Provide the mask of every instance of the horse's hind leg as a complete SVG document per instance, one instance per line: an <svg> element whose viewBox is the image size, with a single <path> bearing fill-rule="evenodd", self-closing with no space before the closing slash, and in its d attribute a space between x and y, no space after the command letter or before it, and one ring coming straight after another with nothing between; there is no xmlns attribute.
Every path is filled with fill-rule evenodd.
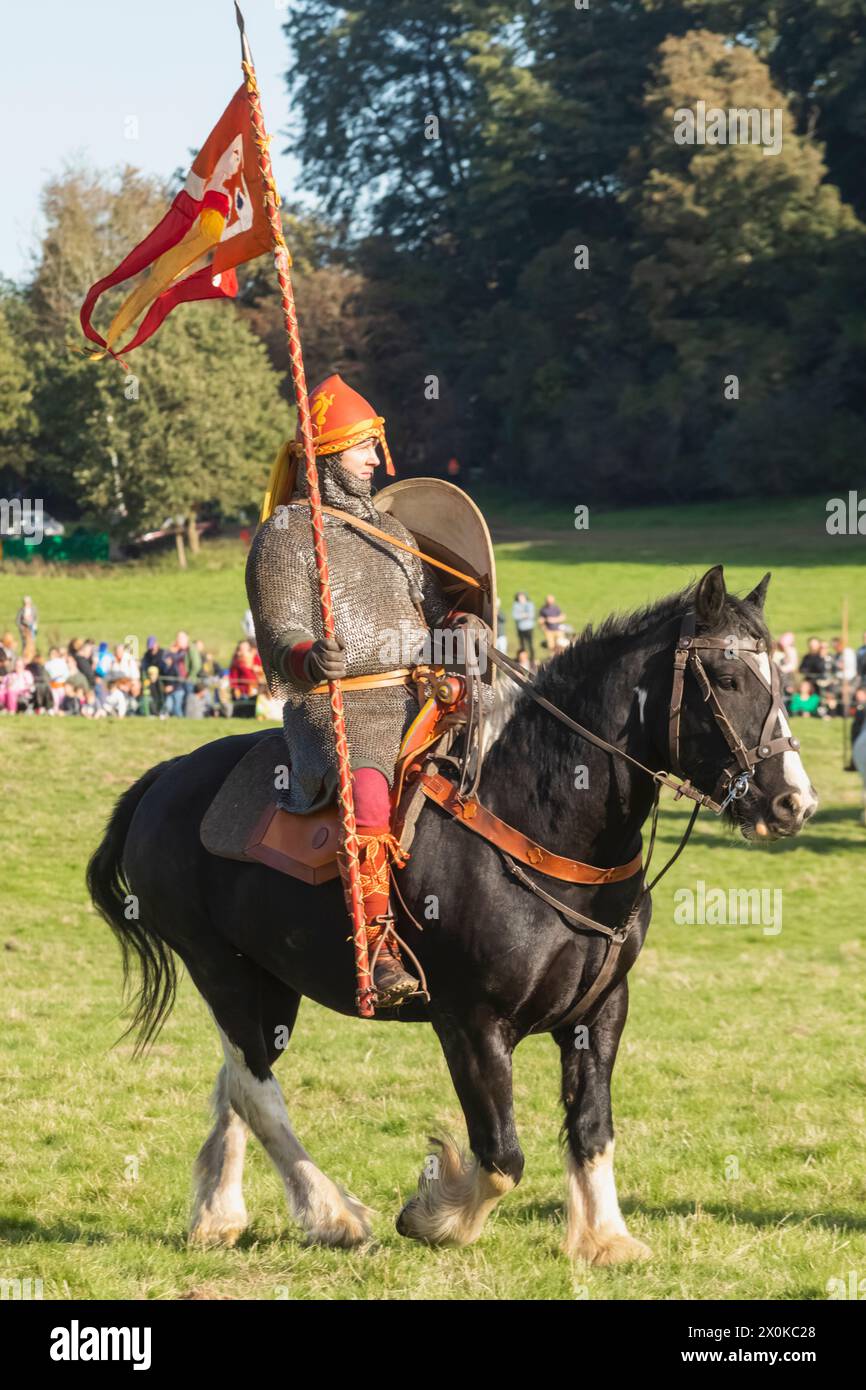
<svg viewBox="0 0 866 1390"><path fill-rule="evenodd" d="M572 1258L603 1265L648 1258L651 1252L647 1246L629 1234L619 1207L613 1171L614 1142L610 1090L610 1081L628 1006L627 982L623 981L608 998L595 1021L581 1033L572 1027L554 1035L562 1054L562 1096L566 1114L564 1127L568 1146L567 1175L568 1182L566 1251Z"/></svg>
<svg viewBox="0 0 866 1390"><path fill-rule="evenodd" d="M215 1114L214 1126L198 1155L194 1170L195 1192L189 1237L191 1243L204 1245L217 1243L233 1246L248 1223L242 1188L243 1167L248 1133L247 1127L229 1101L227 1071L224 1065L219 1072L213 1098Z"/></svg>
<svg viewBox="0 0 866 1390"><path fill-rule="evenodd" d="M419 1178L418 1194L405 1205L396 1223L399 1234L435 1244L467 1245L477 1239L491 1210L521 1179L524 1162L514 1127L511 1060L512 1044L500 1019L462 1025L450 1020L433 1020L466 1118L472 1156L467 1160L450 1139L438 1139L440 1150Z"/></svg>
<svg viewBox="0 0 866 1390"><path fill-rule="evenodd" d="M259 1139L281 1176L291 1211L312 1242L336 1246L351 1246L365 1241L370 1236L369 1210L320 1171L294 1135L282 1093L270 1066L282 1052L296 1019L300 996L228 948L216 961L217 943L211 940L206 970L200 960L187 959L188 970L210 1007L220 1035L225 1058L225 1081L228 1100L234 1112Z"/></svg>

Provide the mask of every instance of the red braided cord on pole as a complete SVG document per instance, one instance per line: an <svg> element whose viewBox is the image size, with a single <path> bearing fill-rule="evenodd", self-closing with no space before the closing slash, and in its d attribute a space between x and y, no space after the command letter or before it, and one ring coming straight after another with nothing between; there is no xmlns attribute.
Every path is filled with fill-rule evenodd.
<svg viewBox="0 0 866 1390"><path fill-rule="evenodd" d="M265 202L272 238L275 264L280 287L283 316L288 338L291 367L303 445L324 634L326 638L334 638L334 616L318 476L315 459L308 397L297 316L290 273L291 258L284 239L278 210L280 202L273 178L269 146L252 59L244 39L245 57L242 63L253 130L265 192ZM357 990L357 1009L361 1017L374 1017L373 991L369 968L365 917L359 867L359 854L342 692L339 681L329 682L330 705L335 736L342 843L337 857L347 906L352 923Z"/></svg>

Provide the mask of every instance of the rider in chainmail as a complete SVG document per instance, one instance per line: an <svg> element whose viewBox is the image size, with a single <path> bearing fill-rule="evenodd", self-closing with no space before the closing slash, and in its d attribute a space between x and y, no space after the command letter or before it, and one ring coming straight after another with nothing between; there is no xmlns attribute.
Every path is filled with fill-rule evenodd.
<svg viewBox="0 0 866 1390"><path fill-rule="evenodd" d="M260 655L272 691L285 701L283 719L290 757L290 786L278 799L287 812L311 812L332 801L337 784L335 743L326 681L381 674L436 660L429 630L449 627L449 606L431 566L326 512L323 517L335 621L335 642L324 639L305 475L299 468L294 482L286 483L287 502L277 505L256 535L247 563L247 587ZM418 984L405 970L390 932L389 857L399 863L400 850L390 831L388 796L403 735L419 709L412 683L350 687L342 693L361 852L361 873L370 948L383 937L373 978L379 1004L400 1003ZM310 395L312 417L325 444L347 438L349 447L325 454L316 448L322 505L368 522L415 547L415 537L393 516L376 508L371 487L374 438L385 444L379 416L338 377L331 377ZM356 442L357 429L321 431L323 398L343 407L343 416L371 427L367 437ZM358 468L366 456L371 465L359 475Z"/></svg>

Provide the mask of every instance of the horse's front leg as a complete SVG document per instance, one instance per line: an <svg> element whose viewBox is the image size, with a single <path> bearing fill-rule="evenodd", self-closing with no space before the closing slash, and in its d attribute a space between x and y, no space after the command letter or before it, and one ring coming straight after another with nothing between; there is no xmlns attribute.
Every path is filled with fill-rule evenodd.
<svg viewBox="0 0 866 1390"><path fill-rule="evenodd" d="M628 984L624 979L608 998L594 1022L584 1028L579 1024L553 1034L562 1054L562 1097L565 1110L565 1129L567 1144L567 1229L565 1249L571 1258L604 1265L649 1258L650 1248L629 1234L619 1207L613 1171L614 1140L610 1091L611 1076L628 1008Z"/></svg>
<svg viewBox="0 0 866 1390"><path fill-rule="evenodd" d="M487 1217L499 1200L519 1183L525 1163L514 1126L511 1057L513 1045L508 1026L492 1017L459 1021L451 1017L433 1020L466 1120L472 1157L464 1156L451 1139L437 1139L438 1152L429 1158L419 1180L417 1195L405 1205L397 1220L397 1230L403 1235L435 1244L467 1245L479 1237Z"/></svg>

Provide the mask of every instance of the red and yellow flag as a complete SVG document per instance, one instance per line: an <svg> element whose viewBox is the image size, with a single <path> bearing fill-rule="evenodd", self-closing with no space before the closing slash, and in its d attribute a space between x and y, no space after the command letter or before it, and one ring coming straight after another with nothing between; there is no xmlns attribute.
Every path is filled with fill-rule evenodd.
<svg viewBox="0 0 866 1390"><path fill-rule="evenodd" d="M193 163L183 190L177 195L165 217L113 271L90 288L79 316L84 334L101 349L94 357L130 352L151 337L177 303L237 295L235 267L271 249L271 237L245 85L239 87ZM90 321L96 304L103 292L149 269L124 302L103 339ZM119 348L118 342L147 309L144 317L131 340Z"/></svg>

